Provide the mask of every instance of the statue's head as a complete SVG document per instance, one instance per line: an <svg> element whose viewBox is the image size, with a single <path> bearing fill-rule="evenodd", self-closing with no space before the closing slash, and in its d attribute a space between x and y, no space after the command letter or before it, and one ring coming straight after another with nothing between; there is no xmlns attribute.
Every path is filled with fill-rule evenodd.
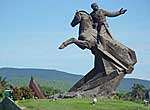
<svg viewBox="0 0 150 110"><path fill-rule="evenodd" d="M99 8L97 3L93 3L92 2L91 7L94 11L97 11Z"/></svg>

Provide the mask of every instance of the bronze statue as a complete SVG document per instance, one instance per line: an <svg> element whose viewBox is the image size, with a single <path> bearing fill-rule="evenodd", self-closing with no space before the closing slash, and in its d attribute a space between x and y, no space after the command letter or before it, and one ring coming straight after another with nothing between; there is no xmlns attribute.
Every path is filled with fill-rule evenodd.
<svg viewBox="0 0 150 110"><path fill-rule="evenodd" d="M115 12L109 12L105 10L101 9L99 9L98 5L96 3L92 3L91 7L93 10L94 11L90 14L92 17L94 25L94 29L95 27L98 31L99 35L99 37L103 36L104 33L106 33L102 31L110 31L108 29L108 25L106 20L106 16L109 17L115 17L125 13L127 10L125 9L124 11L122 7L119 11ZM109 36L105 36L107 37L110 38L108 37L112 38L112 37L110 34Z"/></svg>
<svg viewBox="0 0 150 110"><path fill-rule="evenodd" d="M115 17L125 13L127 10L125 9L124 11L122 7L120 10L121 11L113 12L109 12L105 10L101 9L99 9L99 7L96 3L92 3L91 6L91 7L93 10L90 14L93 20L93 27L97 29L98 33L98 35L97 39L100 41L104 48L106 47L106 45L103 38L108 39L112 39L111 33L109 31L108 27L109 27L106 20L106 17Z"/></svg>
<svg viewBox="0 0 150 110"><path fill-rule="evenodd" d="M102 9L99 9L98 5L94 2L91 6L93 10L94 11L90 14L89 14L85 11L77 11L71 23L72 28L78 24L79 24L79 35L78 40L74 38L71 38L60 45L59 49L62 49L73 43L75 44L82 49L86 49L86 48L92 51L92 52L95 56L95 64L93 69L88 73L71 88L68 92L68 94L73 93L82 95L82 97L91 97L94 95L101 98L105 97L113 97L114 93L115 90L125 75L125 74L132 73L134 64L137 62L135 52L129 48L123 45L117 41L113 39L111 34L108 29L108 25L106 21L106 16L113 17L118 16L125 13L128 10L120 9L120 11L119 11L111 13Z"/></svg>

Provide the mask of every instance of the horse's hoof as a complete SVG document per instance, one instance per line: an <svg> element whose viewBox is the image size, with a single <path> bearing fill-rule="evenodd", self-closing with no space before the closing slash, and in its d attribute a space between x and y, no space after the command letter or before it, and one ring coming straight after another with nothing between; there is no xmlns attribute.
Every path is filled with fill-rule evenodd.
<svg viewBox="0 0 150 110"><path fill-rule="evenodd" d="M64 43L62 43L59 47L59 49L64 49L66 47Z"/></svg>

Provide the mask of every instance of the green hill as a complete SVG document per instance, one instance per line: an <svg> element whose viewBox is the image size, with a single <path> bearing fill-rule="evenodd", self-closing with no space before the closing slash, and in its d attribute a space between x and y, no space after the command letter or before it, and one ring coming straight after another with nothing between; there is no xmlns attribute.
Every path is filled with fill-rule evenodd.
<svg viewBox="0 0 150 110"><path fill-rule="evenodd" d="M11 83L16 86L28 86L29 82L29 81L32 75L36 80L39 85L44 86L49 86L57 88L62 88L60 89L66 90L70 88L75 83L84 76L80 75L72 74L60 71L48 69L40 69L16 68L0 68L0 76L6 77L10 82ZM134 83L138 83L143 84L146 88L150 88L150 81L138 79L130 78L124 78L121 82L121 83L118 88L118 90L125 91L130 91L132 86Z"/></svg>
<svg viewBox="0 0 150 110"><path fill-rule="evenodd" d="M125 91L130 91L132 86L134 83L138 83L143 85L148 89L150 89L150 81L146 80L139 79L129 78L124 78L121 82L118 88L118 90Z"/></svg>
<svg viewBox="0 0 150 110"><path fill-rule="evenodd" d="M72 85L72 83L64 82L66 81L56 80L48 80L37 78L33 78L36 80L37 84L41 86L52 87L63 90L67 91ZM30 78L14 78L8 81L15 86L20 87L25 87L29 86Z"/></svg>
<svg viewBox="0 0 150 110"><path fill-rule="evenodd" d="M8 78L6 79L21 78L31 78L32 75L33 77L47 80L58 80L65 81L70 83L74 83L82 77L82 75L77 75L73 74L60 71L47 69L31 69L25 68L27 69L23 68L0 68L0 76L4 76Z"/></svg>

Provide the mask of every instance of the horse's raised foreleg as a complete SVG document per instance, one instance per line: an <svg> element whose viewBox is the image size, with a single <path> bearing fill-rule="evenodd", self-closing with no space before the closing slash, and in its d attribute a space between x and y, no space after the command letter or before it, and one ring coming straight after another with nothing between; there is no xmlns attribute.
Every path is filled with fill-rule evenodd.
<svg viewBox="0 0 150 110"><path fill-rule="evenodd" d="M74 41L75 38L71 38L62 43L59 47L59 49L63 49L69 45L75 42Z"/></svg>
<svg viewBox="0 0 150 110"><path fill-rule="evenodd" d="M61 44L59 47L59 49L62 49L73 43L75 43L79 48L83 49L88 48L89 50L89 46L87 41L78 40L74 38L71 38Z"/></svg>

